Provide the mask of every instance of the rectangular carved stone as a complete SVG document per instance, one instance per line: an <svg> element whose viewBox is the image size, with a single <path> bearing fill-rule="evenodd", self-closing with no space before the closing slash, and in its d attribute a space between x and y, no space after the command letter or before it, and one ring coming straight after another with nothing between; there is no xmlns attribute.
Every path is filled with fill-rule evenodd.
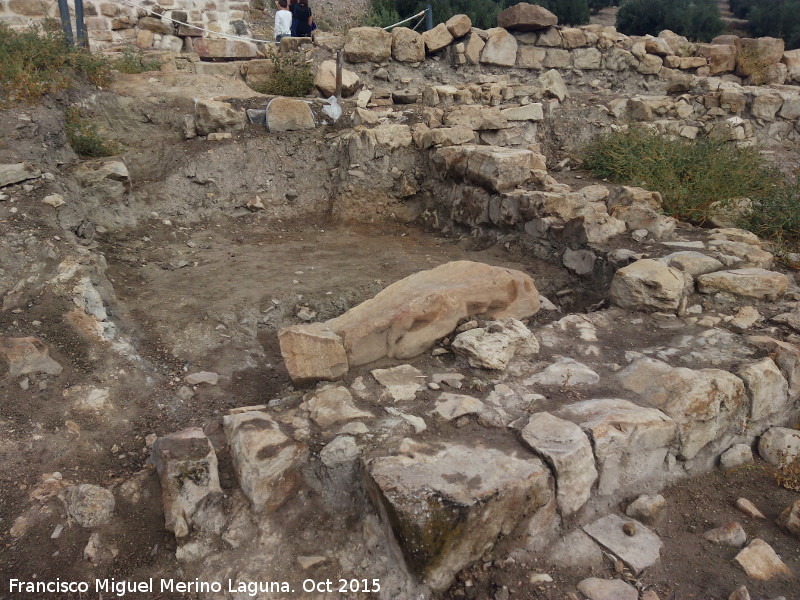
<svg viewBox="0 0 800 600"><path fill-rule="evenodd" d="M461 319L478 314L493 319L526 318L539 311L539 295L531 278L520 271L468 261L455 261L408 277L391 285L372 298L324 324L298 325L283 329L278 333L282 355L293 381L306 381L338 378L347 371L347 365L357 366L369 363L384 357L406 359L422 353L440 339L453 331ZM346 354L347 360L342 361L342 353Z"/></svg>

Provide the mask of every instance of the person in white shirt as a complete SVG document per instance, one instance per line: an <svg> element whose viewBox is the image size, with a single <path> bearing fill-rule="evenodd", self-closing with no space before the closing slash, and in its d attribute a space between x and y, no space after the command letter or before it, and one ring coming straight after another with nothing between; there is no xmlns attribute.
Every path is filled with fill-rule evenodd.
<svg viewBox="0 0 800 600"><path fill-rule="evenodd" d="M291 35L292 14L288 9L288 5L287 0L277 0L276 4L278 8L275 15L275 22L274 31L276 42L278 44L283 37L287 37Z"/></svg>

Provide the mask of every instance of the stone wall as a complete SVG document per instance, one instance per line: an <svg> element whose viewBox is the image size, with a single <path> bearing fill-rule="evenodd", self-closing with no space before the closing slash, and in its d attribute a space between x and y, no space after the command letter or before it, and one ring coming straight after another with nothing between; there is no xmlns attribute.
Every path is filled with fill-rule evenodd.
<svg viewBox="0 0 800 600"><path fill-rule="evenodd" d="M201 30L172 23L169 19L180 21L214 32L245 36L251 35L248 24L250 7L249 0L143 0L134 2L157 13L160 17L120 0L113 2L105 0L84 0L85 21L92 49L100 49L121 44L133 44L142 49L155 49L175 51L193 51L207 57L231 56L250 57L255 56L255 46L246 42L228 41L223 39L196 41L206 35ZM58 7L56 0L2 0L0 4L0 21L16 28L23 28L48 17L59 18ZM74 1L68 1L74 16Z"/></svg>

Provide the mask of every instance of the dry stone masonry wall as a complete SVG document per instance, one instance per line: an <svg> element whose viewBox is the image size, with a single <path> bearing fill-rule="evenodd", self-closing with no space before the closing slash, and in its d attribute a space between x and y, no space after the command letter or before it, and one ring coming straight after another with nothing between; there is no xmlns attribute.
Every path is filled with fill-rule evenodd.
<svg viewBox="0 0 800 600"><path fill-rule="evenodd" d="M132 4L122 0L84 0L85 21L91 48L97 49L126 44L142 48L176 52L187 51L210 57L252 57L256 55L255 45L245 41L218 39L210 39L204 31L245 36L250 36L249 22L250 4L247 0L132 0ZM16 28L23 28L47 18L59 18L57 2L53 0L7 0L0 4L0 21ZM74 20L74 3L70 0L69 5ZM173 23L170 19L194 26L190 27Z"/></svg>

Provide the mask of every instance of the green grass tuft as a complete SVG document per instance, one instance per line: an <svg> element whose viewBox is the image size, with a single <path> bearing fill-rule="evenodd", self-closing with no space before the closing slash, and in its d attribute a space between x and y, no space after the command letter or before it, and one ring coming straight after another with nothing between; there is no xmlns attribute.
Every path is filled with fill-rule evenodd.
<svg viewBox="0 0 800 600"><path fill-rule="evenodd" d="M274 57L274 70L265 83L251 86L257 92L270 95L294 97L304 97L309 94L314 87L314 77L309 64L305 62L301 53L283 54L278 53Z"/></svg>
<svg viewBox="0 0 800 600"><path fill-rule="evenodd" d="M65 111L65 130L69 144L78 155L83 158L95 158L111 156L119 153L119 148L116 144L104 140L97 130L96 126L83 116L78 108L72 107Z"/></svg>
<svg viewBox="0 0 800 600"><path fill-rule="evenodd" d="M138 74L153 71L159 71L161 67L160 61L154 59L148 59L143 52L127 48L122 52L122 56L112 61L112 67L121 73L130 74Z"/></svg>

